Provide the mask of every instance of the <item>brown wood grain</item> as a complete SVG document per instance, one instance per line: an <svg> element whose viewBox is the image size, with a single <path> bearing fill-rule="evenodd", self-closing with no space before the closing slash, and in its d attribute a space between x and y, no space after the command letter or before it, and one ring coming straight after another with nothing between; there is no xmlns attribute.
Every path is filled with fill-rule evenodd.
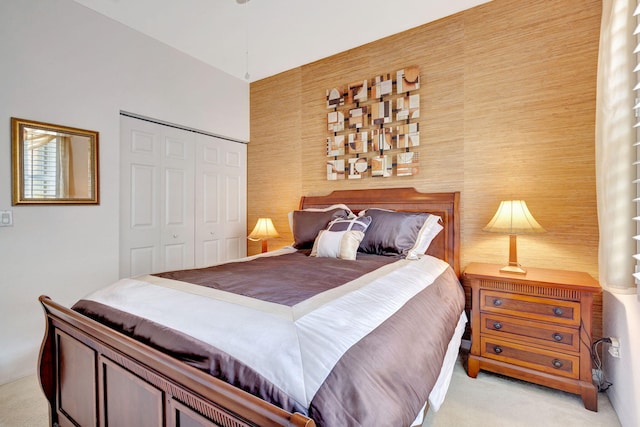
<svg viewBox="0 0 640 427"><path fill-rule="evenodd" d="M513 339L525 339L534 342L538 345L550 348L554 348L575 351L579 351L579 334L577 330L568 327L555 324L550 324L542 322L535 322L528 319L520 319L512 317L483 313L481 316L481 333L486 334Z"/></svg>
<svg viewBox="0 0 640 427"><path fill-rule="evenodd" d="M593 296L602 293L598 283L586 273L566 270L532 269L524 275L502 273L498 264L470 263L463 273L463 286L470 289L467 293L471 320L471 347L468 359L467 370L469 376L475 378L481 369L580 394L587 409L597 411L597 391L592 381L591 344L593 316Z"/></svg>
<svg viewBox="0 0 640 427"><path fill-rule="evenodd" d="M482 348L481 355L485 357L498 360L515 365L537 370L554 375L560 375L577 379L579 375L578 369L580 365L580 361L578 357L558 352L549 352L542 349L490 337L482 340ZM558 363L557 368L554 362Z"/></svg>

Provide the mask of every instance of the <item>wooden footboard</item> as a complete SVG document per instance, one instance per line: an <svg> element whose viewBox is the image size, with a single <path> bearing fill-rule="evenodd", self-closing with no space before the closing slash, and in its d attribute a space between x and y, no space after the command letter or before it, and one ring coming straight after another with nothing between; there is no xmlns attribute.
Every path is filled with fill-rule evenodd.
<svg viewBox="0 0 640 427"><path fill-rule="evenodd" d="M219 426L230 427L253 426L315 426L314 421L300 414L291 414L256 397L96 322L56 303L46 296L40 296L40 301L46 313L46 331L39 358L39 375L42 388L50 405L50 426L61 426Z"/></svg>

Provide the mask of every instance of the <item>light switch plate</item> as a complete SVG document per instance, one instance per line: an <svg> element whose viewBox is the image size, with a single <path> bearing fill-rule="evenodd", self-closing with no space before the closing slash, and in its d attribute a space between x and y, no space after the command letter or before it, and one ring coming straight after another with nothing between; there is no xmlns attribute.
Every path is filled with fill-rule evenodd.
<svg viewBox="0 0 640 427"><path fill-rule="evenodd" d="M12 211L8 210L3 210L5 211L0 211L0 227L6 227L13 226L13 222Z"/></svg>

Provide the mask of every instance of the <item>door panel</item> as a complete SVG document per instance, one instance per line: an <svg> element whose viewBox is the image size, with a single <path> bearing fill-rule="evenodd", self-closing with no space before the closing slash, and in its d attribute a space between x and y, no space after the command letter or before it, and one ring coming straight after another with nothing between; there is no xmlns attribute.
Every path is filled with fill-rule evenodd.
<svg viewBox="0 0 640 427"><path fill-rule="evenodd" d="M226 254L229 259L233 259L241 257L246 256L246 244L245 239L237 238L233 237L226 239Z"/></svg>
<svg viewBox="0 0 640 427"><path fill-rule="evenodd" d="M153 261L158 258L158 246L150 246L148 247L128 248L128 255L125 253L126 259L130 261L130 276L136 276L146 274L150 271L155 271L157 263Z"/></svg>
<svg viewBox="0 0 640 427"><path fill-rule="evenodd" d="M219 224L219 213L220 205L218 202L219 198L218 183L218 175L212 172L208 172L201 175L203 185L202 194L204 199L202 204L203 214L202 220L204 224Z"/></svg>
<svg viewBox="0 0 640 427"><path fill-rule="evenodd" d="M160 216L157 208L161 195L158 191L160 176L161 155L159 134L150 123L121 116L121 136L120 225L120 277L129 277L135 273L140 274L156 271L162 267L162 254L159 250L161 237L158 231L160 227Z"/></svg>
<svg viewBox="0 0 640 427"><path fill-rule="evenodd" d="M193 255L193 154L194 137L192 133L145 121L121 116L121 186L120 265L120 277L124 277L190 267L194 266Z"/></svg>
<svg viewBox="0 0 640 427"><path fill-rule="evenodd" d="M201 177L196 183L196 267L202 267L237 258L246 256L246 145L206 135L196 135L196 176Z"/></svg>
<svg viewBox="0 0 640 427"><path fill-rule="evenodd" d="M207 135L129 117L121 116L121 214L120 277L205 266L240 257L246 256L246 145Z"/></svg>
<svg viewBox="0 0 640 427"><path fill-rule="evenodd" d="M233 223L237 227L238 223L241 221L242 217L240 210L242 207L240 200L242 188L242 182L240 177L234 176L228 176L226 179L226 198L225 202L226 212L226 217L227 221Z"/></svg>
<svg viewBox="0 0 640 427"><path fill-rule="evenodd" d="M165 189L164 222L162 230L162 244L164 248L164 270L170 270L192 268L194 264L194 244L193 191L192 174L179 169L166 169L165 174Z"/></svg>
<svg viewBox="0 0 640 427"><path fill-rule="evenodd" d="M193 133L180 129L158 125L163 139L163 154L162 162L164 181L164 197L162 209L162 242L164 258L164 271L182 269L193 268L194 264L194 150L195 137Z"/></svg>
<svg viewBox="0 0 640 427"><path fill-rule="evenodd" d="M203 241L202 244L202 265L205 266L212 265L218 262L222 258L221 256L220 239L211 238L211 240Z"/></svg>
<svg viewBox="0 0 640 427"><path fill-rule="evenodd" d="M130 200L131 212L130 227L139 229L146 228L153 228L155 220L154 214L155 196L155 178L157 172L155 167L146 165L134 164L131 167L131 196Z"/></svg>

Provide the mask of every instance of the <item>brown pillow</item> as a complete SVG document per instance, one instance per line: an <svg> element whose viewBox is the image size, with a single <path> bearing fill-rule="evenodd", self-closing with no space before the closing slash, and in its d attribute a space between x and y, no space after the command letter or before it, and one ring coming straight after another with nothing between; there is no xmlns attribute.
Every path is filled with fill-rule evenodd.
<svg viewBox="0 0 640 427"><path fill-rule="evenodd" d="M292 228L294 240L293 247L297 249L305 249L312 248L315 240L319 232L327 227L330 222L338 218L347 218L350 213L346 210L341 208L338 208L327 211L294 211L292 217Z"/></svg>

